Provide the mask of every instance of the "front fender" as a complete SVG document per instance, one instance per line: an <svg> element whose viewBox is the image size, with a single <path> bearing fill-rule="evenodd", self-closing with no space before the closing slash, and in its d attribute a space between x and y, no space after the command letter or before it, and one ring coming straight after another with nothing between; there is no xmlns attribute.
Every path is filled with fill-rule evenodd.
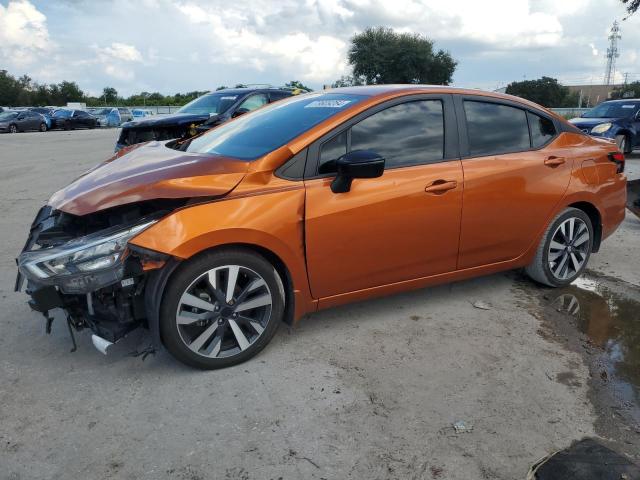
<svg viewBox="0 0 640 480"><path fill-rule="evenodd" d="M316 302L311 298L306 269L303 226L305 193L302 185L286 190L224 199L177 210L137 236L130 243L145 248L168 254L181 259L187 259L203 251L221 246L242 244L267 250L276 256L285 264L291 276L296 303L295 319L300 318L304 313L314 310Z"/></svg>

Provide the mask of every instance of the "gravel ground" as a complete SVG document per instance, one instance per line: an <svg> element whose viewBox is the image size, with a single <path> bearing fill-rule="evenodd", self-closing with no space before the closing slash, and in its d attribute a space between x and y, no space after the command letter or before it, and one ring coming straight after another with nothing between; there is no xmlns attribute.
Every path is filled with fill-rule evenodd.
<svg viewBox="0 0 640 480"><path fill-rule="evenodd" d="M95 351L86 332L78 335L79 351L69 354L71 345L61 315L57 315L51 336L45 335L42 318L28 309L25 295L13 293L14 263L38 207L58 188L112 153L116 130L34 133L0 136L0 203L3 213L0 219L0 294L3 300L0 333L0 478L14 479L171 479L346 479L507 479L524 478L531 463L576 439L595 434L594 425L598 414L588 396L588 369L579 355L540 335L541 320L522 306L523 289L516 274L506 273L324 311L304 319L293 329L281 328L271 344L253 361L221 371L199 372L180 365L164 351L143 361L128 354L144 341L145 332L133 333L106 358ZM631 217L593 259L591 269L640 285L636 253L640 245L637 219ZM473 429L456 435L451 424L461 420ZM476 299L491 304L490 311L472 307ZM638 159L628 162L637 170Z"/></svg>

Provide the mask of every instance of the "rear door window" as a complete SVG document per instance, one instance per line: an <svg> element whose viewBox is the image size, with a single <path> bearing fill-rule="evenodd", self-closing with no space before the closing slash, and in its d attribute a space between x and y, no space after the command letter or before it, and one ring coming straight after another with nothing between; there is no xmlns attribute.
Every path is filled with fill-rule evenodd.
<svg viewBox="0 0 640 480"><path fill-rule="evenodd" d="M464 107L466 118L470 156L482 156L521 151L531 149L531 144L526 112L522 109L501 104L477 101L464 101Z"/></svg>

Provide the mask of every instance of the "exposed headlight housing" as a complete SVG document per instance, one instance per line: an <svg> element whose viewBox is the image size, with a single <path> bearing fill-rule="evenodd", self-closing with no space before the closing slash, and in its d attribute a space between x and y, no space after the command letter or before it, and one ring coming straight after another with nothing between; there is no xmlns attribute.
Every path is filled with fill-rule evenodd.
<svg viewBox="0 0 640 480"><path fill-rule="evenodd" d="M65 293L82 293L87 290L117 282L121 279L124 268L124 259L127 254L127 244L129 240L157 221L156 219L125 228L118 226L75 239L59 246L37 250L23 252L18 259L18 265L21 272L29 279L42 284L54 284L60 287Z"/></svg>
<svg viewBox="0 0 640 480"><path fill-rule="evenodd" d="M613 125L612 123L606 122L608 123L603 123L595 126L592 130L592 133L604 133L610 129Z"/></svg>

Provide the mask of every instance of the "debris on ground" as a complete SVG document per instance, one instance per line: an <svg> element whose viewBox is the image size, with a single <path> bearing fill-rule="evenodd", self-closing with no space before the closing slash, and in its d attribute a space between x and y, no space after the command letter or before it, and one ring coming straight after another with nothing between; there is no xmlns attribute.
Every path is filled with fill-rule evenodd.
<svg viewBox="0 0 640 480"><path fill-rule="evenodd" d="M465 433L470 433L473 429L473 425L463 421L460 420L453 423L453 427L455 431L456 434Z"/></svg>
<svg viewBox="0 0 640 480"><path fill-rule="evenodd" d="M484 310L490 310L493 308L489 304L483 301L482 301L479 300L472 303L473 307Z"/></svg>
<svg viewBox="0 0 640 480"><path fill-rule="evenodd" d="M604 446L593 439L588 438L575 442L566 449L554 453L545 457L532 466L526 478L528 480L619 480L623 479L632 480L640 480L640 468L624 456Z"/></svg>

